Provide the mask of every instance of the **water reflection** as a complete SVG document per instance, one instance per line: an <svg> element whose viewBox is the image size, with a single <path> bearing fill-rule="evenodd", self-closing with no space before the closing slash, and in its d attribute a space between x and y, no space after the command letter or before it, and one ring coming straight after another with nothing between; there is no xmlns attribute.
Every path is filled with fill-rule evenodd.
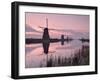
<svg viewBox="0 0 100 81"><path fill-rule="evenodd" d="M68 41L65 41L61 42L61 41L50 43L51 42L46 42L46 41L42 43L30 44L26 44L26 48L25 52L26 50L25 61L25 67L28 68L44 67L51 67L66 66L82 65L88 65L89 63L89 42L82 42L79 40L72 40Z"/></svg>

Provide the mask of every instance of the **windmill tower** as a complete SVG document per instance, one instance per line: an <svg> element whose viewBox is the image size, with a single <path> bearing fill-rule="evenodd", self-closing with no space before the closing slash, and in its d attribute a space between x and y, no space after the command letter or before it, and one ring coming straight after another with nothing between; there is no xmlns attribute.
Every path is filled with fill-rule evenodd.
<svg viewBox="0 0 100 81"><path fill-rule="evenodd" d="M49 40L50 38L48 28L48 19L46 17L46 28L44 28L43 36L42 39L45 40Z"/></svg>

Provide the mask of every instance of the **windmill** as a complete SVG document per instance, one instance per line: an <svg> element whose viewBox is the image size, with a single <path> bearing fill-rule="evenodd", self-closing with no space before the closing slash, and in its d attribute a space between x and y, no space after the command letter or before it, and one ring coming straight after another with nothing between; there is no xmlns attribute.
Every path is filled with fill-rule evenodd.
<svg viewBox="0 0 100 81"><path fill-rule="evenodd" d="M51 42L56 42L61 41L61 45L64 45L64 41L71 41L73 39L68 37L68 35L62 34L61 35L61 39L51 39L49 35L49 31L56 31L63 32L61 31L65 32L69 31L64 29L59 29L49 28L48 25L48 19L46 17L46 27L41 26L37 26L43 30L43 35L42 39L45 41L43 41L44 43L48 42L46 43ZM67 38L64 37L67 36Z"/></svg>

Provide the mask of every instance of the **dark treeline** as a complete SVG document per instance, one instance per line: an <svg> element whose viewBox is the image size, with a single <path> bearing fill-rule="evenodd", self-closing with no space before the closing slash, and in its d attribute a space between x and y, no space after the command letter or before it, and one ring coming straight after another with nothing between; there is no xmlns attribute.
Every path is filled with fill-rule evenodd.
<svg viewBox="0 0 100 81"><path fill-rule="evenodd" d="M37 43L41 43L45 42L45 41L49 43L58 42L65 42L65 41L69 42L75 39L70 38L62 39L47 39L49 40L41 39L36 39L30 38L26 38L25 41L26 44L30 44L35 43L33 44ZM89 39L85 39L83 38L81 39L77 39L80 40L82 42L89 42Z"/></svg>
<svg viewBox="0 0 100 81"><path fill-rule="evenodd" d="M83 38L79 39L81 42L89 42L89 39L86 39Z"/></svg>

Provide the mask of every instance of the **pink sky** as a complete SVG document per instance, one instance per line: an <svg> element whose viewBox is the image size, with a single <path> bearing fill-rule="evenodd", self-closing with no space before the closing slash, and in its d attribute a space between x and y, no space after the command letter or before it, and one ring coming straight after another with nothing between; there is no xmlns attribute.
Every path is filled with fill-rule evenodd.
<svg viewBox="0 0 100 81"><path fill-rule="evenodd" d="M38 31L42 31L43 33L43 30L37 26L47 27L46 26L46 18L48 18L48 28L60 29L71 30L77 32L86 33L84 32L89 33L89 16L87 15L80 15L66 14L50 14L46 13L48 14L44 13L29 13L27 12L25 16L27 17L25 17L26 19L26 24L30 26L32 28ZM59 34L63 32L55 31L50 31L51 34L57 35L59 32ZM34 32L30 32L33 33L34 35ZM66 33L65 31L64 33Z"/></svg>

